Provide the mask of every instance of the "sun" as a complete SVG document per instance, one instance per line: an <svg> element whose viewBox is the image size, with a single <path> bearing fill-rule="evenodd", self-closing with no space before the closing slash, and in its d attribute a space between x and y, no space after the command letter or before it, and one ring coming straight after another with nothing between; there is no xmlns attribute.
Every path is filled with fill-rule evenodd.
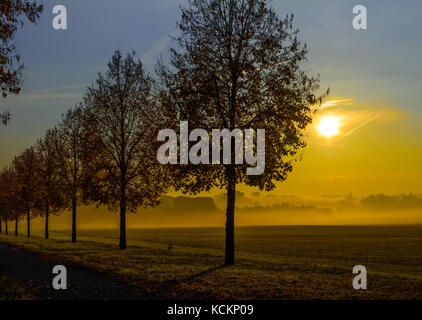
<svg viewBox="0 0 422 320"><path fill-rule="evenodd" d="M320 135L327 137L327 138L335 136L339 134L340 121L340 117L332 116L325 116L323 117L322 117L317 127L318 131L319 131Z"/></svg>

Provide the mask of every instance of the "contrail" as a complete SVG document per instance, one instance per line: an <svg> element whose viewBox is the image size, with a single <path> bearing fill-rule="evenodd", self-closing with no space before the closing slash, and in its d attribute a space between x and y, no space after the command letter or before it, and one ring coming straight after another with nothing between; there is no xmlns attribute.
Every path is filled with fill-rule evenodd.
<svg viewBox="0 0 422 320"><path fill-rule="evenodd" d="M322 18L320 18L320 22L326 26L333 34L337 34L337 33L331 25L330 25Z"/></svg>
<svg viewBox="0 0 422 320"><path fill-rule="evenodd" d="M380 114L377 115L370 119L360 124L349 131L341 138L343 138L348 136L358 129L362 127L376 119L380 117L382 115Z"/></svg>
<svg viewBox="0 0 422 320"><path fill-rule="evenodd" d="M84 88L90 86L87 84L79 84L75 85L71 85L58 87L52 88L47 88L36 90L30 93L46 93L60 91L68 90L73 89Z"/></svg>

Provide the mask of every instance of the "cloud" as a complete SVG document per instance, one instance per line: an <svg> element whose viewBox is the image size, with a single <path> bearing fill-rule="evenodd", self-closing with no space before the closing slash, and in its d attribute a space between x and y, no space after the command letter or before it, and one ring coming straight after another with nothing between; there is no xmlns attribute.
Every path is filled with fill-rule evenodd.
<svg viewBox="0 0 422 320"><path fill-rule="evenodd" d="M85 88L89 85L85 84L78 84L76 85L71 85L52 88L41 89L33 91L33 93L45 93L63 91L75 89Z"/></svg>
<svg viewBox="0 0 422 320"><path fill-rule="evenodd" d="M379 103L354 103L353 98L341 97L337 97L328 100L324 103L315 117L313 124L309 127L308 131L314 143L326 145L329 142L335 142L352 135L356 133L361 129L372 124L374 122L382 121L386 123L396 122L404 117L404 113L396 107ZM339 134L331 137L328 139L322 135L318 127L324 117L334 117L338 119L339 125L338 130Z"/></svg>
<svg viewBox="0 0 422 320"><path fill-rule="evenodd" d="M23 93L19 98L26 100L77 100L81 99L85 88L89 85L85 84L77 84L75 85L71 85L52 88L47 88L35 90L31 92L27 93Z"/></svg>
<svg viewBox="0 0 422 320"><path fill-rule="evenodd" d="M325 109L338 107L343 106L351 106L353 102L353 99L351 98L346 98L340 97L342 98L335 98L329 99L322 104L320 108L320 110L324 110Z"/></svg>

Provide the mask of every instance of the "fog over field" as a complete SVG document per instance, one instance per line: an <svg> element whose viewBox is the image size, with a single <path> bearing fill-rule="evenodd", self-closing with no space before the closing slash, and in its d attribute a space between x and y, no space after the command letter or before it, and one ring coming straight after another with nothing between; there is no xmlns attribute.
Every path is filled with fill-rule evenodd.
<svg viewBox="0 0 422 320"><path fill-rule="evenodd" d="M273 225L359 225L422 224L422 195L412 194L400 194L390 195L380 194L364 196L356 196L352 194L340 195L305 196L291 195L280 196L255 192L247 194L242 192L237 192L236 224L240 226ZM213 227L224 226L226 197L224 193L218 193L214 195L203 195L199 197L177 196L164 196L157 208L139 209L136 213L128 215L128 228L194 227ZM79 209L78 222L79 228L118 228L119 214L112 212L105 207L98 208L83 206ZM50 221L52 229L70 229L71 213L67 211L60 216L51 216ZM33 220L33 228L44 228L44 220L41 216Z"/></svg>

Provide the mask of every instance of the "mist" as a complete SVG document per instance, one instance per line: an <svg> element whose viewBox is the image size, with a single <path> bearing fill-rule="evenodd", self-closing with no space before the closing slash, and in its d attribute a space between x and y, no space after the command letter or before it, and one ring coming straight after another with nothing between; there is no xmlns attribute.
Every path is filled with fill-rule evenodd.
<svg viewBox="0 0 422 320"><path fill-rule="evenodd" d="M238 226L291 225L395 225L422 224L422 196L413 194L405 194L389 195L381 194L362 196L355 196L351 194L341 195L323 195L319 197L314 197L295 195L281 195L237 192L236 196L237 202L235 219ZM189 227L223 227L225 222L225 212L226 198L224 193L220 193L213 196L190 197L180 196L163 196L160 205L155 208L140 209L128 215L127 220L128 228L166 228ZM113 229L119 227L119 216L117 212L109 211L106 207L80 206L78 210L77 225L79 229ZM59 216L50 216L51 230L61 230L70 229L71 223L71 214L68 210ZM35 230L44 228L44 217L36 217L32 222L32 226Z"/></svg>

